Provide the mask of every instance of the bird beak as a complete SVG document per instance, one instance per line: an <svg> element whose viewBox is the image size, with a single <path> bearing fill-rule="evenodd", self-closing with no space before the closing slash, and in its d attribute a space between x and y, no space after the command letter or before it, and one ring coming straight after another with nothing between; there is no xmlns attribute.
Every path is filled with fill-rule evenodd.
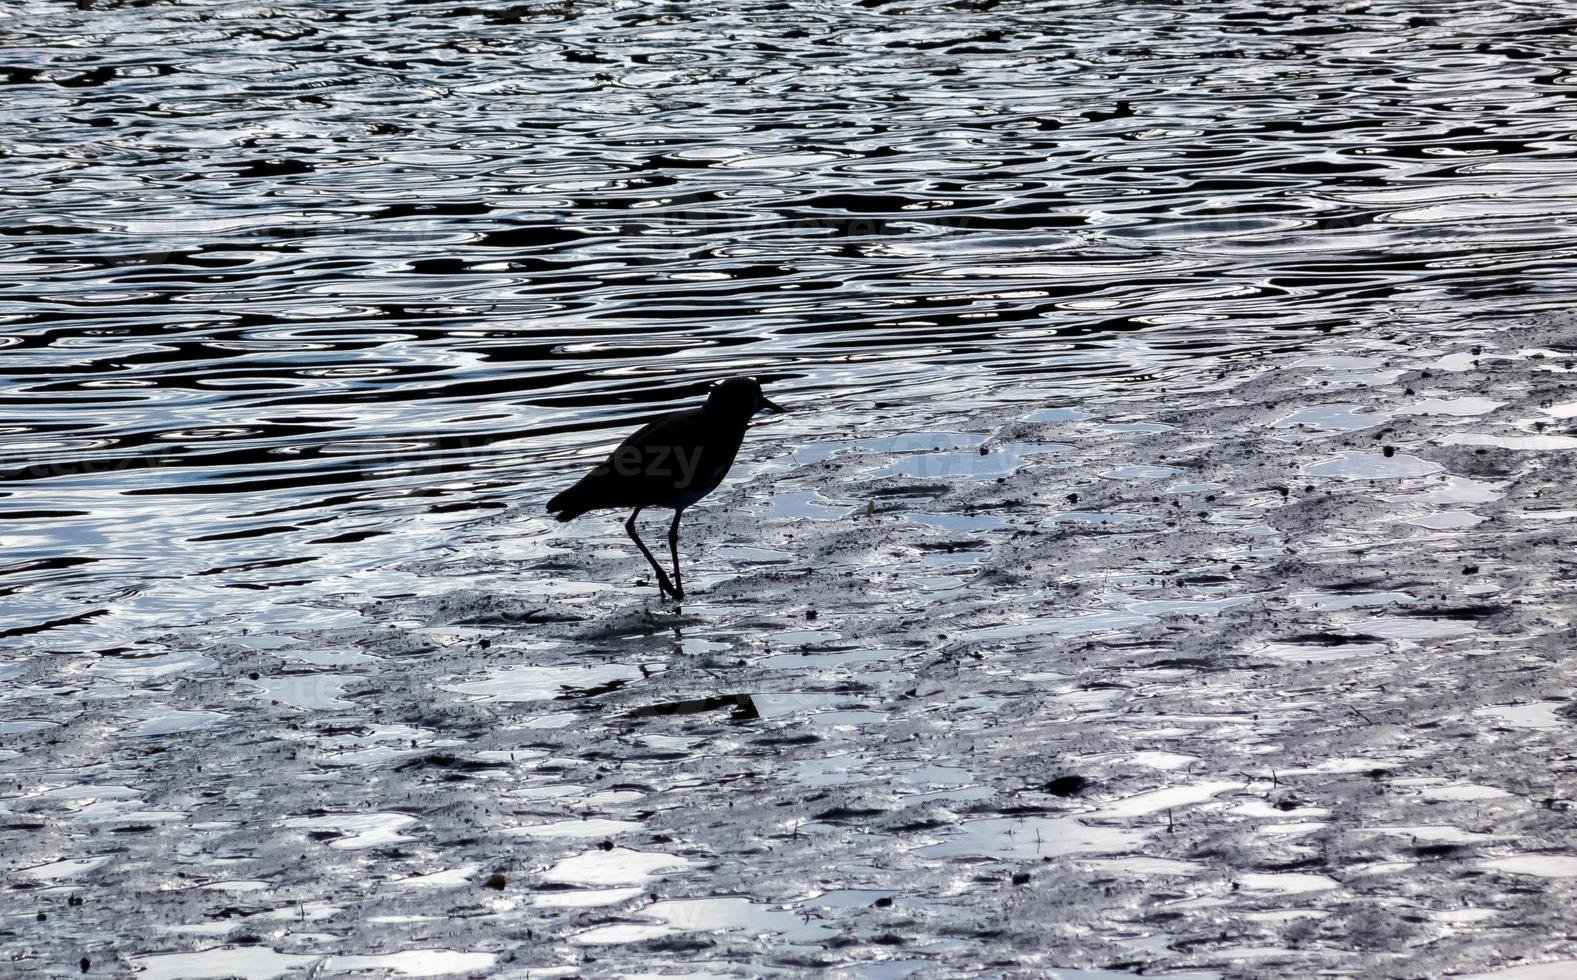
<svg viewBox="0 0 1577 980"><path fill-rule="evenodd" d="M761 408L757 411L766 410L776 414L782 414L787 412L786 409L763 396L761 399Z"/></svg>

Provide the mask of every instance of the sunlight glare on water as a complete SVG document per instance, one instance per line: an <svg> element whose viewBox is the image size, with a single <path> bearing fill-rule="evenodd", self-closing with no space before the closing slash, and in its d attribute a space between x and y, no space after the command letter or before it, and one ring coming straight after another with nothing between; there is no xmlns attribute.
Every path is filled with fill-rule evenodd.
<svg viewBox="0 0 1577 980"><path fill-rule="evenodd" d="M702 9L615 2L466 6L362 0L327 11L315 4L25 4L6 11L0 72L10 147L0 166L0 517L6 524L4 631L104 646L133 641L152 624L426 549L481 509L537 499L611 430L695 397L718 375L757 373L787 402L814 400L831 430L856 424L874 399L982 397L983 386L1017 382L1015 396L1144 382L1327 331L1383 330L1389 321L1454 326L1484 315L1544 309L1571 281L1574 234L1566 101L1573 83L1568 19L1543 4L1373 4L1356 11L1240 2L1202 7L1066 2L733 3Z"/></svg>

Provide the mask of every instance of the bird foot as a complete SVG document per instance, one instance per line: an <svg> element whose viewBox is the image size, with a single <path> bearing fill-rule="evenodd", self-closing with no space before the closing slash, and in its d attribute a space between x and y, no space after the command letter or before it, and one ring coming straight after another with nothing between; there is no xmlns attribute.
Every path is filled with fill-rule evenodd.
<svg viewBox="0 0 1577 980"><path fill-rule="evenodd" d="M657 581L661 598L666 599L672 599L677 602L684 600L685 594L681 586L675 586L666 574L660 572Z"/></svg>

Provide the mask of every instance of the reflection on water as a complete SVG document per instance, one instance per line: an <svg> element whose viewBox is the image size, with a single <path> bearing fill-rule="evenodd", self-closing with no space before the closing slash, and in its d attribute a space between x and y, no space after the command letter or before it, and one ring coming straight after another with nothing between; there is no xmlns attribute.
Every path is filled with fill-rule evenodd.
<svg viewBox="0 0 1577 980"><path fill-rule="evenodd" d="M1382 2L1351 11L1336 7L1065 2L734 3L706 9L604 2L486 6L351 0L331 16L300 1L242 9L107 2L31 5L9 17L0 71L9 137L0 202L0 518L5 519L1 636L110 649L199 610L252 610L259 594L311 593L325 577L435 547L453 526L512 501L535 502L614 429L697 396L710 378L748 371L770 380L784 402L815 405L825 432L844 432L884 401L983 398L985 384L1017 378L1015 397L1064 404L1084 387L1153 382L1322 331L1377 330L1408 320L1444 330L1481 316L1554 307L1572 282L1574 230L1566 101L1573 83L1569 11L1546 5ZM1078 409L1052 406L1038 419L1077 420Z"/></svg>
<svg viewBox="0 0 1577 980"><path fill-rule="evenodd" d="M1511 575L1516 564L1558 568L1572 445L1566 358L1508 350L1476 326L1569 304L1577 197L1569 183L1573 16L1550 4L1159 4L1129 0L748 0L706 7L613 0L476 5L437 0L246 4L88 0L2 8L0 195L0 849L11 855L0 935L20 937L17 971L161 976L683 973L703 958L736 970L889 977L977 969L1089 978L1352 972L1404 951L1432 975L1478 969L1485 937L1439 916L1486 909L1518 957L1549 956L1554 904L1522 899L1543 878L1572 877L1558 788L1502 766L1511 745L1533 760L1570 756L1559 577ZM549 528L538 504L622 430L746 372L795 410L749 439L735 481L696 516L696 595L681 612L654 613L627 583L629 547L613 521Z"/></svg>

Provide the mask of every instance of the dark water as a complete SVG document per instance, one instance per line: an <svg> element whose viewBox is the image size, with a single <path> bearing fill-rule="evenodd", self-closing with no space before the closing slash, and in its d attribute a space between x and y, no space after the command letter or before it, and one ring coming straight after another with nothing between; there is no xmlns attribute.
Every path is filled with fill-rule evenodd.
<svg viewBox="0 0 1577 980"><path fill-rule="evenodd" d="M1229 357L1298 344L1322 332L1376 334L1398 324L1436 328L1561 306L1574 281L1573 8L1547 3L778 2L594 3L299 2L29 3L0 9L0 531L4 537L0 631L7 643L86 647L120 644L162 624L260 606L258 592L310 583L437 546L484 507L531 506L613 428L695 397L713 377L754 372L830 430L855 426L879 402L970 397L1009 380L1028 401L1097 386L1175 382Z"/></svg>

